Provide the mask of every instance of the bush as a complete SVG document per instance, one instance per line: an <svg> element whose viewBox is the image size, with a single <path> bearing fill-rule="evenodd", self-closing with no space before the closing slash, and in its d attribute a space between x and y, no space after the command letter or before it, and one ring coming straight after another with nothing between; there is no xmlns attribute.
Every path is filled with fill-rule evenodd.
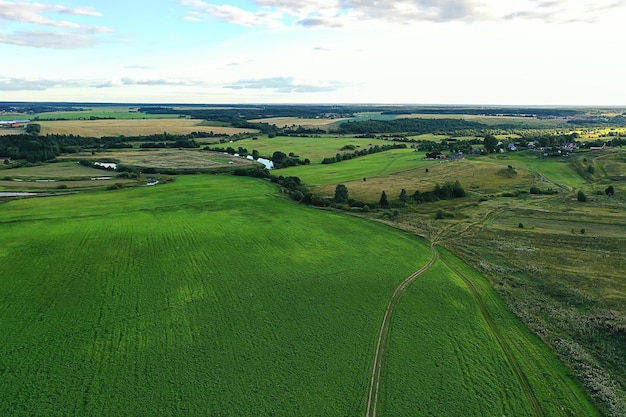
<svg viewBox="0 0 626 417"><path fill-rule="evenodd" d="M518 225L518 229L519 228L523 229L524 227L523 223L520 222Z"/></svg>
<svg viewBox="0 0 626 417"><path fill-rule="evenodd" d="M585 202L587 201L587 197L583 191L581 190L579 190L577 196L577 200L580 202Z"/></svg>

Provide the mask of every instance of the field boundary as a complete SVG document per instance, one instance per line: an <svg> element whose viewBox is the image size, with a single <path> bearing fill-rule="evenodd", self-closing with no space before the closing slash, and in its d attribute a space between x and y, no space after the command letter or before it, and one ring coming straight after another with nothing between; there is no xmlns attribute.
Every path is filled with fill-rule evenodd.
<svg viewBox="0 0 626 417"><path fill-rule="evenodd" d="M437 260L439 255L433 242L431 245L431 258L427 263L400 283L394 291L387 305L380 328L372 368L366 411L365 417L375 417L377 414L382 372L385 358L389 341L389 332L392 318L399 300L402 295L410 284L421 275L430 269Z"/></svg>

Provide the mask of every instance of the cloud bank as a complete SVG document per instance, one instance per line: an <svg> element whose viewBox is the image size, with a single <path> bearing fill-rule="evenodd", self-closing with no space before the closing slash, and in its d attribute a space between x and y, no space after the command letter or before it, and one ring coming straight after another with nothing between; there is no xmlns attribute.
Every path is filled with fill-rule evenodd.
<svg viewBox="0 0 626 417"><path fill-rule="evenodd" d="M100 41L98 35L113 32L110 28L100 26L86 25L77 22L76 18L97 18L102 17L101 13L91 7L81 7L75 8L58 5L50 5L20 1L8 1L0 0L0 27L13 27L13 30L0 32L0 43L22 46L27 46L39 48L66 49L82 48L92 46ZM65 20L68 16L74 18L73 20Z"/></svg>
<svg viewBox="0 0 626 417"><path fill-rule="evenodd" d="M312 0L305 2L298 0L257 0L253 2L253 8L248 9L227 5L219 5L200 0L180 0L189 10L187 19L197 21L207 17L226 22L251 27L279 27L296 26L312 28L319 27L332 28L357 26L366 23L377 22L405 25L422 22L445 22L460 21L468 23L492 21L521 20L536 20L548 23L592 22L615 9L625 7L625 0L523 0L513 1L491 0Z"/></svg>

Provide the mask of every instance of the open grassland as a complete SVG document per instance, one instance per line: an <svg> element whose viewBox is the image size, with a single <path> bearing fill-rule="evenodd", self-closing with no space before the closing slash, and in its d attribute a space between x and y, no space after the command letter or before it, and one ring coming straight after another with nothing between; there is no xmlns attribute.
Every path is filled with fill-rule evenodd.
<svg viewBox="0 0 626 417"><path fill-rule="evenodd" d="M427 260L431 253L421 240L383 226L340 215L312 210L274 197L275 188L265 181L228 177L195 177L182 178L165 186L51 198L21 200L3 204L0 216L0 326L0 414L15 416L105 415L109 416L200 415L340 415L357 416L363 413L371 356L381 313L395 285Z"/></svg>
<svg viewBox="0 0 626 417"><path fill-rule="evenodd" d="M41 126L41 134L70 134L91 137L114 136L136 136L167 133L174 134L188 134L194 132L212 132L216 134L226 134L230 135L240 133L254 132L254 129L243 129L239 128L203 125L199 120L180 118L156 118L154 119L124 119L90 120L72 120L38 121Z"/></svg>
<svg viewBox="0 0 626 417"><path fill-rule="evenodd" d="M395 315L390 344L387 379L383 386L381 416L416 415L448 415L481 416L494 415L539 416L599 415L586 396L567 376L567 372L563 367L555 366L555 357L549 349L527 331L503 306L488 282L467 265L440 249L442 260L412 284L403 298ZM510 380L517 380L518 384L509 384Z"/></svg>
<svg viewBox="0 0 626 417"><path fill-rule="evenodd" d="M248 150L249 153L256 149L261 155L270 156L276 151L280 151L286 154L293 153L298 156L303 160L307 158L314 164L321 163L324 158L333 157L338 153L351 153L357 150L367 149L376 145L382 146L391 144L394 142L379 139L367 138L358 138L341 136L295 137L279 136L271 138L267 138L267 136L261 136L257 139L246 139L237 141L230 145L235 148L242 147ZM350 145L354 146L355 150L340 150L344 147Z"/></svg>
<svg viewBox="0 0 626 417"><path fill-rule="evenodd" d="M586 183L585 179L572 167L571 160L577 156L562 157L558 158L550 157L542 157L542 152L524 151L518 152L510 152L503 154L494 154L481 158L482 160L497 164L504 167L511 165L515 168L523 168L537 173L546 178L556 186L579 187Z"/></svg>
<svg viewBox="0 0 626 417"><path fill-rule="evenodd" d="M494 212L488 221L449 242L449 246L471 262L487 276L514 313L534 332L547 342L603 406L605 415L620 416L626 412L626 372L623 359L626 354L625 324L626 320L626 285L624 281L626 236L626 221L623 210L624 201L615 201L605 196L596 196L585 204L553 198L545 199L543 207L534 209L510 208Z"/></svg>
<svg viewBox="0 0 626 417"><path fill-rule="evenodd" d="M378 201L383 189L391 199L395 199L404 187L411 195L415 190L430 191L437 184L453 183L458 179L467 191L483 194L493 193L503 189L508 190L522 189L527 191L531 185L540 181L536 174L524 169L516 169L511 173L505 164L492 164L481 159L453 161L424 161L424 153L406 149L401 149L365 156L335 164L306 166L284 169L280 171L282 175L297 175L307 184L314 185L316 191L323 195L333 196L335 187L339 183L346 185L352 198L368 202Z"/></svg>
<svg viewBox="0 0 626 417"><path fill-rule="evenodd" d="M280 171L282 175L297 175L307 184L314 185L335 184L346 181L379 176L424 165L428 161L423 161L424 153L415 151L411 149L396 149L360 157L354 159L332 164L324 164L286 168Z"/></svg>

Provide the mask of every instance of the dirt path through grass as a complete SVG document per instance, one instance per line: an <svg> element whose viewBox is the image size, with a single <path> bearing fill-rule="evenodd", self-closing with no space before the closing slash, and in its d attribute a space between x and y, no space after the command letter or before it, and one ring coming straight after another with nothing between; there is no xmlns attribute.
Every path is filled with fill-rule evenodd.
<svg viewBox="0 0 626 417"><path fill-rule="evenodd" d="M433 243L431 249L432 255L430 260L420 269L408 277L397 286L388 303L380 328L372 369L366 412L366 417L373 417L377 415L377 410L381 381L382 370L389 342L389 331L392 318L396 307L401 296L409 285L422 274L431 268L438 259L438 253Z"/></svg>

